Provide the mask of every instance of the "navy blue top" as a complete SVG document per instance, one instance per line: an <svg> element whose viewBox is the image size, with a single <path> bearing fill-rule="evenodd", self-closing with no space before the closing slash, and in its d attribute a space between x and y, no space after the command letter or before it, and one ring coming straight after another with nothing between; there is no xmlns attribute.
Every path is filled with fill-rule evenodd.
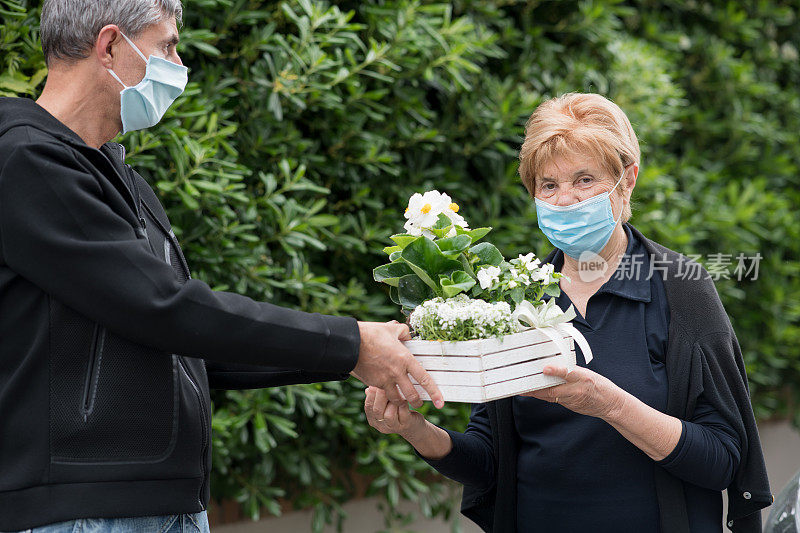
<svg viewBox="0 0 800 533"><path fill-rule="evenodd" d="M659 511L654 479L654 464L658 464L685 481L689 522L693 532L722 531L722 491L729 484L739 462L740 446L736 431L700 396L692 420L684 421L679 444L665 459L655 462L603 420L575 413L560 405L518 395L512 401L515 424L520 441L517 463L517 529L531 531L659 532ZM659 411L666 412L667 380L664 364L668 337L669 310L661 276L649 275L649 263L644 245L636 239L625 225L629 245L615 274L588 300L585 317L579 314L572 322L592 347L594 358L588 367ZM441 461L427 461L442 474L462 483L490 487L495 478L489 422L483 405L475 405L466 433L451 432L453 451ZM564 310L572 303L564 291L555 301ZM563 253L559 250L552 261L557 272L563 264ZM576 345L578 366L586 366L580 348ZM638 276L629 266L638 265Z"/></svg>

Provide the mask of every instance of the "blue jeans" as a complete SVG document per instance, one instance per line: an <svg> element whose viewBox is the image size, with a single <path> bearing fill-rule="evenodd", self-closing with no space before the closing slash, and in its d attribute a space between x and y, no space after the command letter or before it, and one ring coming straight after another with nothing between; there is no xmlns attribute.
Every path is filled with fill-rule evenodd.
<svg viewBox="0 0 800 533"><path fill-rule="evenodd" d="M198 513L187 514L122 518L85 518L56 523L25 530L18 533L210 533L206 510Z"/></svg>

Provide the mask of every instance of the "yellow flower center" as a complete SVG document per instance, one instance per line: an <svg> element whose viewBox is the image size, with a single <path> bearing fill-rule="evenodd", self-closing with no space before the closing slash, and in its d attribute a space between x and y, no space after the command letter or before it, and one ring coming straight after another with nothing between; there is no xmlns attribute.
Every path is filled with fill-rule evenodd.
<svg viewBox="0 0 800 533"><path fill-rule="evenodd" d="M426 214L430 212L432 208L432 206L431 205L426 203L421 209L422 214Z"/></svg>
<svg viewBox="0 0 800 533"><path fill-rule="evenodd" d="M459 211L459 207L458 204L454 203L452 203L449 205L449 209L456 213Z"/></svg>
<svg viewBox="0 0 800 533"><path fill-rule="evenodd" d="M408 213L409 210L408 206L405 210L405 213Z"/></svg>

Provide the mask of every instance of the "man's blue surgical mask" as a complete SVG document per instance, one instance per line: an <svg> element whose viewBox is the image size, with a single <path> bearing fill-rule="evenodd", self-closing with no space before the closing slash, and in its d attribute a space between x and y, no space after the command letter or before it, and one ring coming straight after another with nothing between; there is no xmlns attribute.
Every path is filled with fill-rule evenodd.
<svg viewBox="0 0 800 533"><path fill-rule="evenodd" d="M535 202L539 227L552 244L574 259L578 259L582 253L587 252L599 253L608 242L623 213L615 220L613 216L610 194L621 181L625 174L624 168L622 175L611 190L568 206L555 206L535 197Z"/></svg>
<svg viewBox="0 0 800 533"><path fill-rule="evenodd" d="M174 63L166 59L150 55L148 60L127 36L120 32L123 37L146 63L146 71L143 79L135 86L126 86L112 69L106 69L124 88L121 92L121 117L123 129L123 133L150 127L158 123L174 100L183 92L188 80L188 71L187 67Z"/></svg>

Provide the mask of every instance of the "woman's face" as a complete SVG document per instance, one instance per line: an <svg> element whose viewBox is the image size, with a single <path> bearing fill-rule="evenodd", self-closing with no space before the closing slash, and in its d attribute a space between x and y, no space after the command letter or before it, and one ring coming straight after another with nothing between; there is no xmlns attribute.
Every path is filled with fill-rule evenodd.
<svg viewBox="0 0 800 533"><path fill-rule="evenodd" d="M534 196L543 201L556 206L568 206L586 200L604 192L611 191L620 176L611 176L593 159L575 157L571 158L557 157L545 165L542 170L541 175L536 177ZM630 180L630 165L625 172L628 183L620 183L614 191L622 194L612 194L611 199L614 216L618 216L623 206L625 201L629 200L632 187ZM635 175L638 168L633 164L633 179L635 184Z"/></svg>

